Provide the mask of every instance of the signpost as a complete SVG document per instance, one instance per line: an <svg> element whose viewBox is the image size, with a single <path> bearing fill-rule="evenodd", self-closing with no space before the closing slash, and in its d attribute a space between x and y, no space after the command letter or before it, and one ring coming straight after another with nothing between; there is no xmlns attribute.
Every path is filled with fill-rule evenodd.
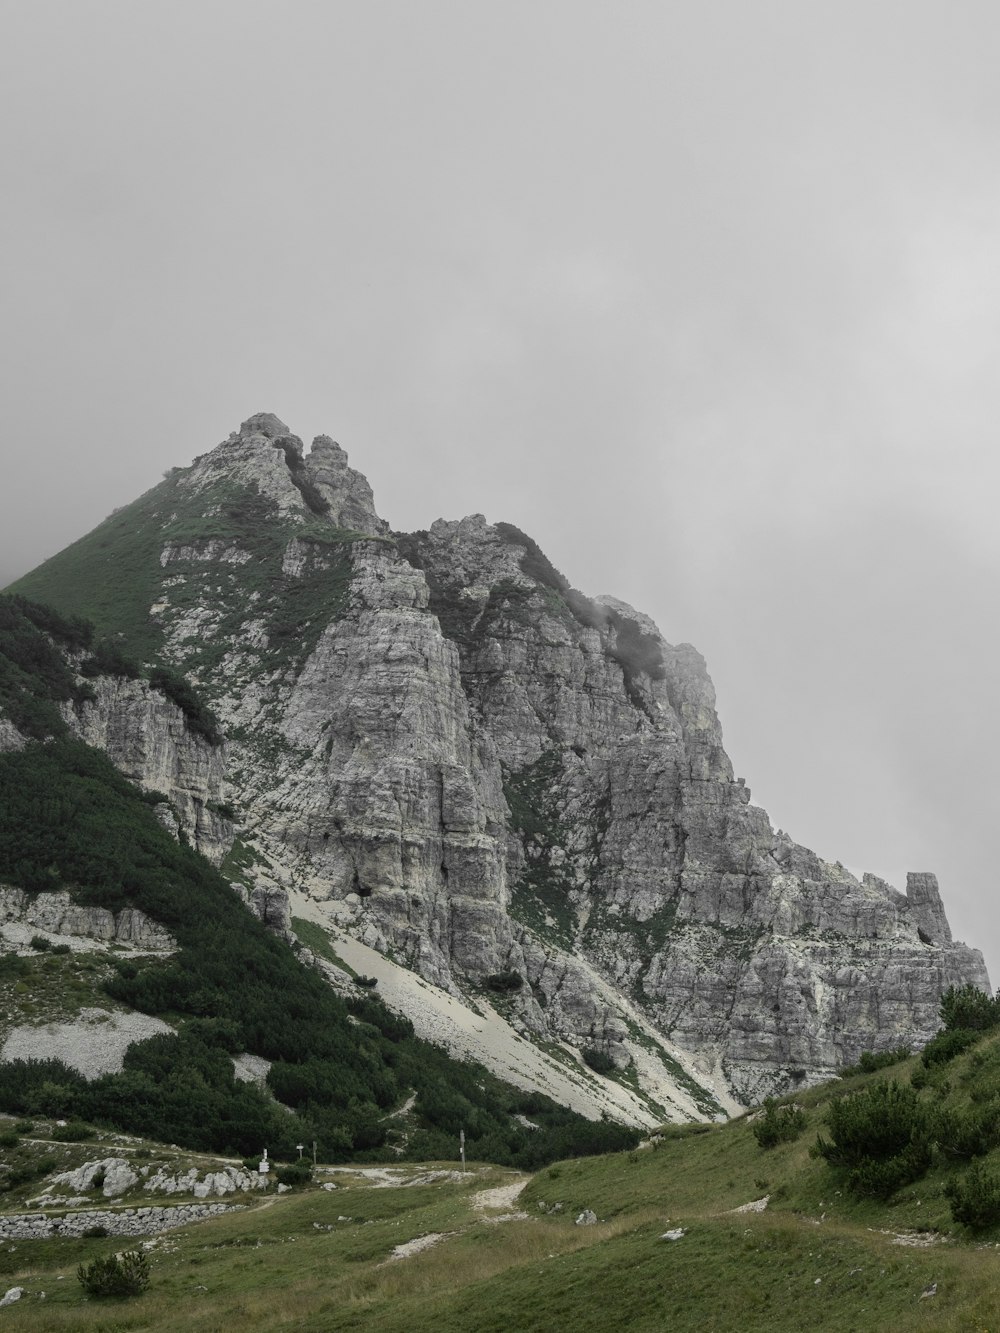
<svg viewBox="0 0 1000 1333"><path fill-rule="evenodd" d="M465 1158L465 1139L464 1128L460 1130L460 1154L463 1173L466 1169Z"/></svg>

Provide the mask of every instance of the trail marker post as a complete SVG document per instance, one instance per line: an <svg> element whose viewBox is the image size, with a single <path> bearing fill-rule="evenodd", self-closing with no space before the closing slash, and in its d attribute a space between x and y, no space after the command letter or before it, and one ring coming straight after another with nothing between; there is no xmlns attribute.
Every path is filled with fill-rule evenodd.
<svg viewBox="0 0 1000 1333"><path fill-rule="evenodd" d="M466 1169L465 1158L465 1139L464 1128L460 1130L460 1154L463 1173Z"/></svg>

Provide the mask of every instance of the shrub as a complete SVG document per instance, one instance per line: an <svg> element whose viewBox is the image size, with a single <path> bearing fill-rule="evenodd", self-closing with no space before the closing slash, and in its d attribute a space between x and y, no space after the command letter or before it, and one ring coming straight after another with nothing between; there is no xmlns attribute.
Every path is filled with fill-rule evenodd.
<svg viewBox="0 0 1000 1333"><path fill-rule="evenodd" d="M17 1133L12 1131L5 1131L0 1134L0 1147L9 1148L16 1147L19 1141L19 1137Z"/></svg>
<svg viewBox="0 0 1000 1333"><path fill-rule="evenodd" d="M96 1259L89 1265L79 1265L77 1272L78 1280L89 1295L99 1298L139 1295L148 1285L150 1273L148 1259L141 1251L133 1250L117 1255L111 1255Z"/></svg>
<svg viewBox="0 0 1000 1333"><path fill-rule="evenodd" d="M803 1109L793 1104L779 1105L773 1098L767 1098L764 1103L764 1114L753 1123L753 1132L759 1146L765 1150L775 1147L778 1143L794 1141L806 1127L807 1119Z"/></svg>
<svg viewBox="0 0 1000 1333"><path fill-rule="evenodd" d="M53 1129L50 1136L53 1140L61 1142L76 1142L92 1138L95 1132L91 1127L80 1121L71 1121L64 1125L56 1125Z"/></svg>
<svg viewBox="0 0 1000 1333"><path fill-rule="evenodd" d="M538 582L562 594L569 589L569 582L552 564L535 541L514 525L503 522L499 522L494 525L497 534L506 544L522 547L524 552L519 561L520 567L524 573Z"/></svg>
<svg viewBox="0 0 1000 1333"><path fill-rule="evenodd" d="M913 1088L933 1088L939 1097L947 1097L952 1085L949 1079L947 1065L918 1065L909 1078Z"/></svg>
<svg viewBox="0 0 1000 1333"><path fill-rule="evenodd" d="M986 1105L964 1109L940 1109L936 1117L934 1132L939 1148L948 1155L966 1158L984 1155L995 1145L1000 1137L1000 1130L995 1105Z"/></svg>
<svg viewBox="0 0 1000 1333"><path fill-rule="evenodd" d="M21 1119L16 1121L13 1127L14 1131L19 1134L29 1134L33 1132L35 1128L34 1122L28 1119Z"/></svg>
<svg viewBox="0 0 1000 1333"><path fill-rule="evenodd" d="M375 988L378 984L378 978L365 975L358 975L354 977L354 984L361 987L370 989Z"/></svg>
<svg viewBox="0 0 1000 1333"><path fill-rule="evenodd" d="M980 1031L964 1028L953 1028L940 1031L925 1047L921 1055L922 1064L929 1069L932 1065L948 1063L980 1039Z"/></svg>
<svg viewBox="0 0 1000 1333"><path fill-rule="evenodd" d="M982 1229L1000 1221L1000 1175L978 1162L973 1164L963 1176L946 1184L943 1192L949 1198L953 1220L973 1229Z"/></svg>
<svg viewBox="0 0 1000 1333"><path fill-rule="evenodd" d="M845 1078L864 1073L872 1073L900 1062L910 1056L912 1052L909 1046L904 1045L884 1052L874 1052L868 1051L862 1052L857 1063L843 1068L839 1072L839 1078Z"/></svg>
<svg viewBox="0 0 1000 1333"><path fill-rule="evenodd" d="M312 1176L312 1165L304 1160L300 1160L294 1163L277 1167L276 1176L278 1183L290 1186L301 1185L309 1182Z"/></svg>
<svg viewBox="0 0 1000 1333"><path fill-rule="evenodd" d="M848 1169L847 1185L856 1193L886 1197L902 1185L923 1175L930 1165L932 1133L930 1113L913 1087L893 1082L881 1082L834 1102L828 1110L827 1119L832 1143L818 1137L813 1151L831 1164Z"/></svg>
<svg viewBox="0 0 1000 1333"><path fill-rule="evenodd" d="M212 745L220 745L222 738L217 719L212 711L185 677L168 668L156 667L149 674L150 686L176 705L183 713L189 730L201 736Z"/></svg>
<svg viewBox="0 0 1000 1333"><path fill-rule="evenodd" d="M82 1238L94 1239L106 1237L109 1233L107 1227L101 1224L96 1224L82 1231Z"/></svg>
<svg viewBox="0 0 1000 1333"><path fill-rule="evenodd" d="M848 1186L855 1194L883 1199L887 1199L902 1186L923 1176L931 1165L931 1150L929 1142L911 1143L901 1152L892 1157L882 1160L870 1158L864 1159L848 1176Z"/></svg>
<svg viewBox="0 0 1000 1333"><path fill-rule="evenodd" d="M985 1031L1000 1024L1000 997L994 999L973 985L969 984L960 988L952 987L945 992L940 1005L940 1013L945 1030L969 1029L977 1031Z"/></svg>
<svg viewBox="0 0 1000 1333"><path fill-rule="evenodd" d="M39 952L48 951L51 947L51 942L45 937L37 934L32 936L29 942L31 948Z"/></svg>
<svg viewBox="0 0 1000 1333"><path fill-rule="evenodd" d="M605 1052L593 1047L586 1047L581 1050L582 1059L591 1069L600 1074L605 1075L612 1073L615 1069L615 1064L609 1055Z"/></svg>

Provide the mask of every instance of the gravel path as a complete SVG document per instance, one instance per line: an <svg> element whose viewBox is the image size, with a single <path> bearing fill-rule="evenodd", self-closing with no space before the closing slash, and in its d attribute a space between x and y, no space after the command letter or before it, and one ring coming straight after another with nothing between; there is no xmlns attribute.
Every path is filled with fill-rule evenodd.
<svg viewBox="0 0 1000 1333"><path fill-rule="evenodd" d="M504 1185L480 1191L472 1196L471 1203L473 1208L481 1211L487 1209L508 1209L512 1208L517 1199L529 1181L530 1177L524 1177Z"/></svg>

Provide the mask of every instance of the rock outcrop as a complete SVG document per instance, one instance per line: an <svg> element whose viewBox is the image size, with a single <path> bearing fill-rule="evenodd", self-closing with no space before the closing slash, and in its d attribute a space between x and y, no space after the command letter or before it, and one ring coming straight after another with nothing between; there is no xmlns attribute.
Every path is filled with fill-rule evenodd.
<svg viewBox="0 0 1000 1333"><path fill-rule="evenodd" d="M127 944L144 951L173 950L177 945L168 932L139 909L126 908L114 913L105 908L75 904L68 892L43 892L32 895L20 889L0 884L0 930L8 938L16 941L18 931L5 928L21 927L21 934L38 933L56 942L66 937Z"/></svg>
<svg viewBox="0 0 1000 1333"><path fill-rule="evenodd" d="M78 738L105 751L118 768L146 791L161 793L165 798L164 821L172 833L182 829L194 847L215 864L220 863L233 842L233 824L226 814L226 767L224 746L214 745L189 727L182 709L144 681L104 675L90 681L93 698L80 703L63 705L64 716Z"/></svg>

